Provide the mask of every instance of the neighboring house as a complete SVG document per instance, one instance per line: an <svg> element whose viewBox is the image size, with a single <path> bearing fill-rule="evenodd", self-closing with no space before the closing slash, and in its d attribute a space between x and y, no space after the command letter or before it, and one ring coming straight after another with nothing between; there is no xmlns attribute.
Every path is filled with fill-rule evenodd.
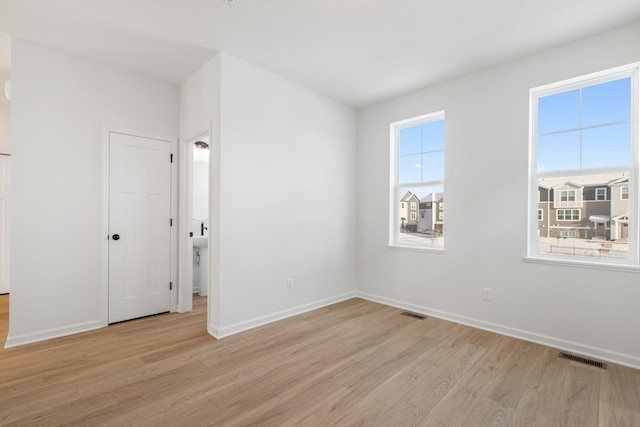
<svg viewBox="0 0 640 427"><path fill-rule="evenodd" d="M553 178L541 179L539 183L538 200L538 235L544 237L620 240L628 238L628 176L621 174L608 174L577 177Z"/></svg>
<svg viewBox="0 0 640 427"><path fill-rule="evenodd" d="M418 216L420 200L417 197L417 196L409 191L400 193L400 209L399 214L402 228L417 229L418 225ZM410 228L406 226L411 225Z"/></svg>
<svg viewBox="0 0 640 427"><path fill-rule="evenodd" d="M443 193L431 193L421 199L419 206L419 215L418 230L423 232L426 231L431 231L440 233L443 231L444 219L444 200Z"/></svg>

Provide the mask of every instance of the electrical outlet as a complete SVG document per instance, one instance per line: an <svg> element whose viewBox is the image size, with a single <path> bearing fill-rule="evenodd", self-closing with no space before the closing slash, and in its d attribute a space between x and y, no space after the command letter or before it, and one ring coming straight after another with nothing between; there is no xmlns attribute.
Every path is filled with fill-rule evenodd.
<svg viewBox="0 0 640 427"><path fill-rule="evenodd" d="M492 299L492 289L490 288L484 288L483 291L483 300L487 301L491 301Z"/></svg>
<svg viewBox="0 0 640 427"><path fill-rule="evenodd" d="M287 282L287 290L293 290L294 286L294 282L293 279L288 279Z"/></svg>

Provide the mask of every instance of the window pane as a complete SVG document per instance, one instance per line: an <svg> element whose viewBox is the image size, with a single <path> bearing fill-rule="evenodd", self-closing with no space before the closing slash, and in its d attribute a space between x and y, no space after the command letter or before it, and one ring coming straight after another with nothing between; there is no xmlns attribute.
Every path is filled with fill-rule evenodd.
<svg viewBox="0 0 640 427"><path fill-rule="evenodd" d="M416 154L421 152L421 130L419 126L411 126L413 127L404 128L400 130L399 135L399 155L402 156L410 154Z"/></svg>
<svg viewBox="0 0 640 427"><path fill-rule="evenodd" d="M539 98L538 103L538 134L543 134L563 130L575 129L579 127L580 123L580 94L579 90L573 90Z"/></svg>
<svg viewBox="0 0 640 427"><path fill-rule="evenodd" d="M546 172L550 171L578 169L580 166L580 131L571 132L541 136L538 140L538 164L537 168L538 172Z"/></svg>
<svg viewBox="0 0 640 427"><path fill-rule="evenodd" d="M405 199L405 208L401 208L398 215L399 221L398 227L400 228L399 239L400 243L418 246L444 246L444 240L443 234L444 228L444 216L440 217L439 213L444 213L439 207L444 204L444 190L442 186L431 186L429 187L417 187L403 188L399 195L401 201ZM416 210L411 210L411 204L416 201Z"/></svg>
<svg viewBox="0 0 640 427"><path fill-rule="evenodd" d="M626 78L582 88L582 126L585 127L620 121L629 121L631 116L631 78Z"/></svg>
<svg viewBox="0 0 640 427"><path fill-rule="evenodd" d="M631 159L631 135L629 122L622 124L606 126L589 129L584 129L582 136L582 168L593 168L630 165Z"/></svg>
<svg viewBox="0 0 640 427"><path fill-rule="evenodd" d="M428 152L433 151L444 150L444 139L445 123L443 119L438 121L432 122L422 125L423 138L422 149L423 152Z"/></svg>
<svg viewBox="0 0 640 427"><path fill-rule="evenodd" d="M608 173L580 176L569 176L538 179L538 190L541 194L535 207L538 252L542 254L552 254L564 257L585 257L603 259L629 259L628 224L631 219L628 200L612 198L597 203L590 200L585 194L595 194L597 190L604 195L609 184L629 177L629 172L623 173ZM586 200L580 209L556 208L556 202L565 196L577 200ZM568 183L581 186L582 190L561 190L554 194L553 188L561 188Z"/></svg>
<svg viewBox="0 0 640 427"><path fill-rule="evenodd" d="M422 154L422 181L444 181L444 151L440 151L439 152L427 153Z"/></svg>
<svg viewBox="0 0 640 427"><path fill-rule="evenodd" d="M445 129L444 114L440 112L391 125L393 133L396 137L391 142L396 149L397 155L392 166L397 174L397 180L391 183L399 192L394 198L391 232L390 240L392 244L396 243L419 247L436 246L443 246L443 217L444 145ZM424 197L429 197L429 201L420 201Z"/></svg>
<svg viewBox="0 0 640 427"><path fill-rule="evenodd" d="M399 183L413 183L422 181L422 175L421 171L422 167L422 156L419 154L415 155L411 155L405 156L399 158Z"/></svg>

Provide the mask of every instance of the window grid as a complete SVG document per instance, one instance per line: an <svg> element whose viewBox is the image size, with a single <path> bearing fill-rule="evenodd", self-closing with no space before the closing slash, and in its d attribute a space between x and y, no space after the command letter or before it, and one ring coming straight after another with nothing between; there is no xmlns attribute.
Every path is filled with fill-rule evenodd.
<svg viewBox="0 0 640 427"><path fill-rule="evenodd" d="M621 200L628 200L629 198L629 188L628 186L624 186L622 187L621 188Z"/></svg>
<svg viewBox="0 0 640 427"><path fill-rule="evenodd" d="M579 221L580 219L580 209L558 209L556 212L556 219L559 221Z"/></svg>
<svg viewBox="0 0 640 427"><path fill-rule="evenodd" d="M629 265L640 268L637 189L639 148L638 143L639 106L638 79L640 63L630 65L552 84L531 90L530 188L529 207L528 258L574 262L606 266L615 265ZM594 254L576 247L571 256L569 251L553 251L547 244L548 239L558 237L577 239L598 239L602 241L621 239L628 247L626 256ZM575 221L574 227L585 231L565 230L558 224L541 225L540 185L550 181L554 187L563 184L562 179L566 179L565 184L582 186L575 194L558 192L554 208L558 221ZM546 108L556 102L550 96L565 94L573 91L578 95L579 101L573 96L570 102L560 107L570 109L577 105L580 111L570 118L576 125L563 128L565 122L549 110L545 110L545 128L539 127L540 108ZM593 214L586 210L583 217L580 209L555 209L582 207L589 210L589 205L583 205L582 200L608 201L610 205L601 205ZM619 199L630 202L623 204L612 200L617 191L611 184L628 178L632 190L630 198L628 188L619 187ZM545 145L539 145L540 137L576 133L564 140L549 138L543 141ZM595 184L604 184L588 197L589 179ZM614 181L595 181L599 174L614 176ZM574 156L572 162L562 158L563 154ZM540 100L548 97L549 102L541 107ZM561 96L554 99L562 101L570 98ZM587 247L598 247L597 240ZM540 157L543 147L546 151Z"/></svg>
<svg viewBox="0 0 640 427"><path fill-rule="evenodd" d="M423 239L426 244L403 241L402 227L398 210L393 208L394 202L402 192L411 191L421 201L420 206L416 205L411 207L420 213L418 221L418 213L409 213L409 219L415 222L406 228L408 232L415 232L415 227L426 221L434 222L436 217L431 214L425 215L422 200L424 196L422 193L431 191L431 195L439 194L441 198L444 194L444 124L445 120L444 111L438 112L398 122L391 124L391 176L392 184L389 244L393 246L404 246L429 249L430 248L443 249L443 227L441 223L438 230L430 230L431 239ZM441 123L442 129L441 149L433 149L425 148L425 140L421 130L421 147L419 152L402 155L400 153L401 140L400 136L403 130L414 127L422 126ZM432 171L427 167L421 168L419 176L423 181L407 180L401 180L401 162L411 156L420 155L421 165L425 165L425 155L441 153L443 158L434 160L438 163ZM427 143L432 143L439 139L432 139ZM432 202L435 205L437 199Z"/></svg>

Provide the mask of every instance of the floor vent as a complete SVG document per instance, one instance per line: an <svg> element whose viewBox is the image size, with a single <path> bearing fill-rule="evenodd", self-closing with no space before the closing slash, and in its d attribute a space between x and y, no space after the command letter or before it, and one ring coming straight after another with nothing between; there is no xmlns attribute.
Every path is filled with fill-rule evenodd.
<svg viewBox="0 0 640 427"><path fill-rule="evenodd" d="M560 358L565 359L598 368L603 369L607 369L607 365L605 363L591 359L562 352L560 352L559 355Z"/></svg>
<svg viewBox="0 0 640 427"><path fill-rule="evenodd" d="M404 311L406 312L402 312L401 315L417 319L422 320L426 319L426 316L410 312Z"/></svg>

